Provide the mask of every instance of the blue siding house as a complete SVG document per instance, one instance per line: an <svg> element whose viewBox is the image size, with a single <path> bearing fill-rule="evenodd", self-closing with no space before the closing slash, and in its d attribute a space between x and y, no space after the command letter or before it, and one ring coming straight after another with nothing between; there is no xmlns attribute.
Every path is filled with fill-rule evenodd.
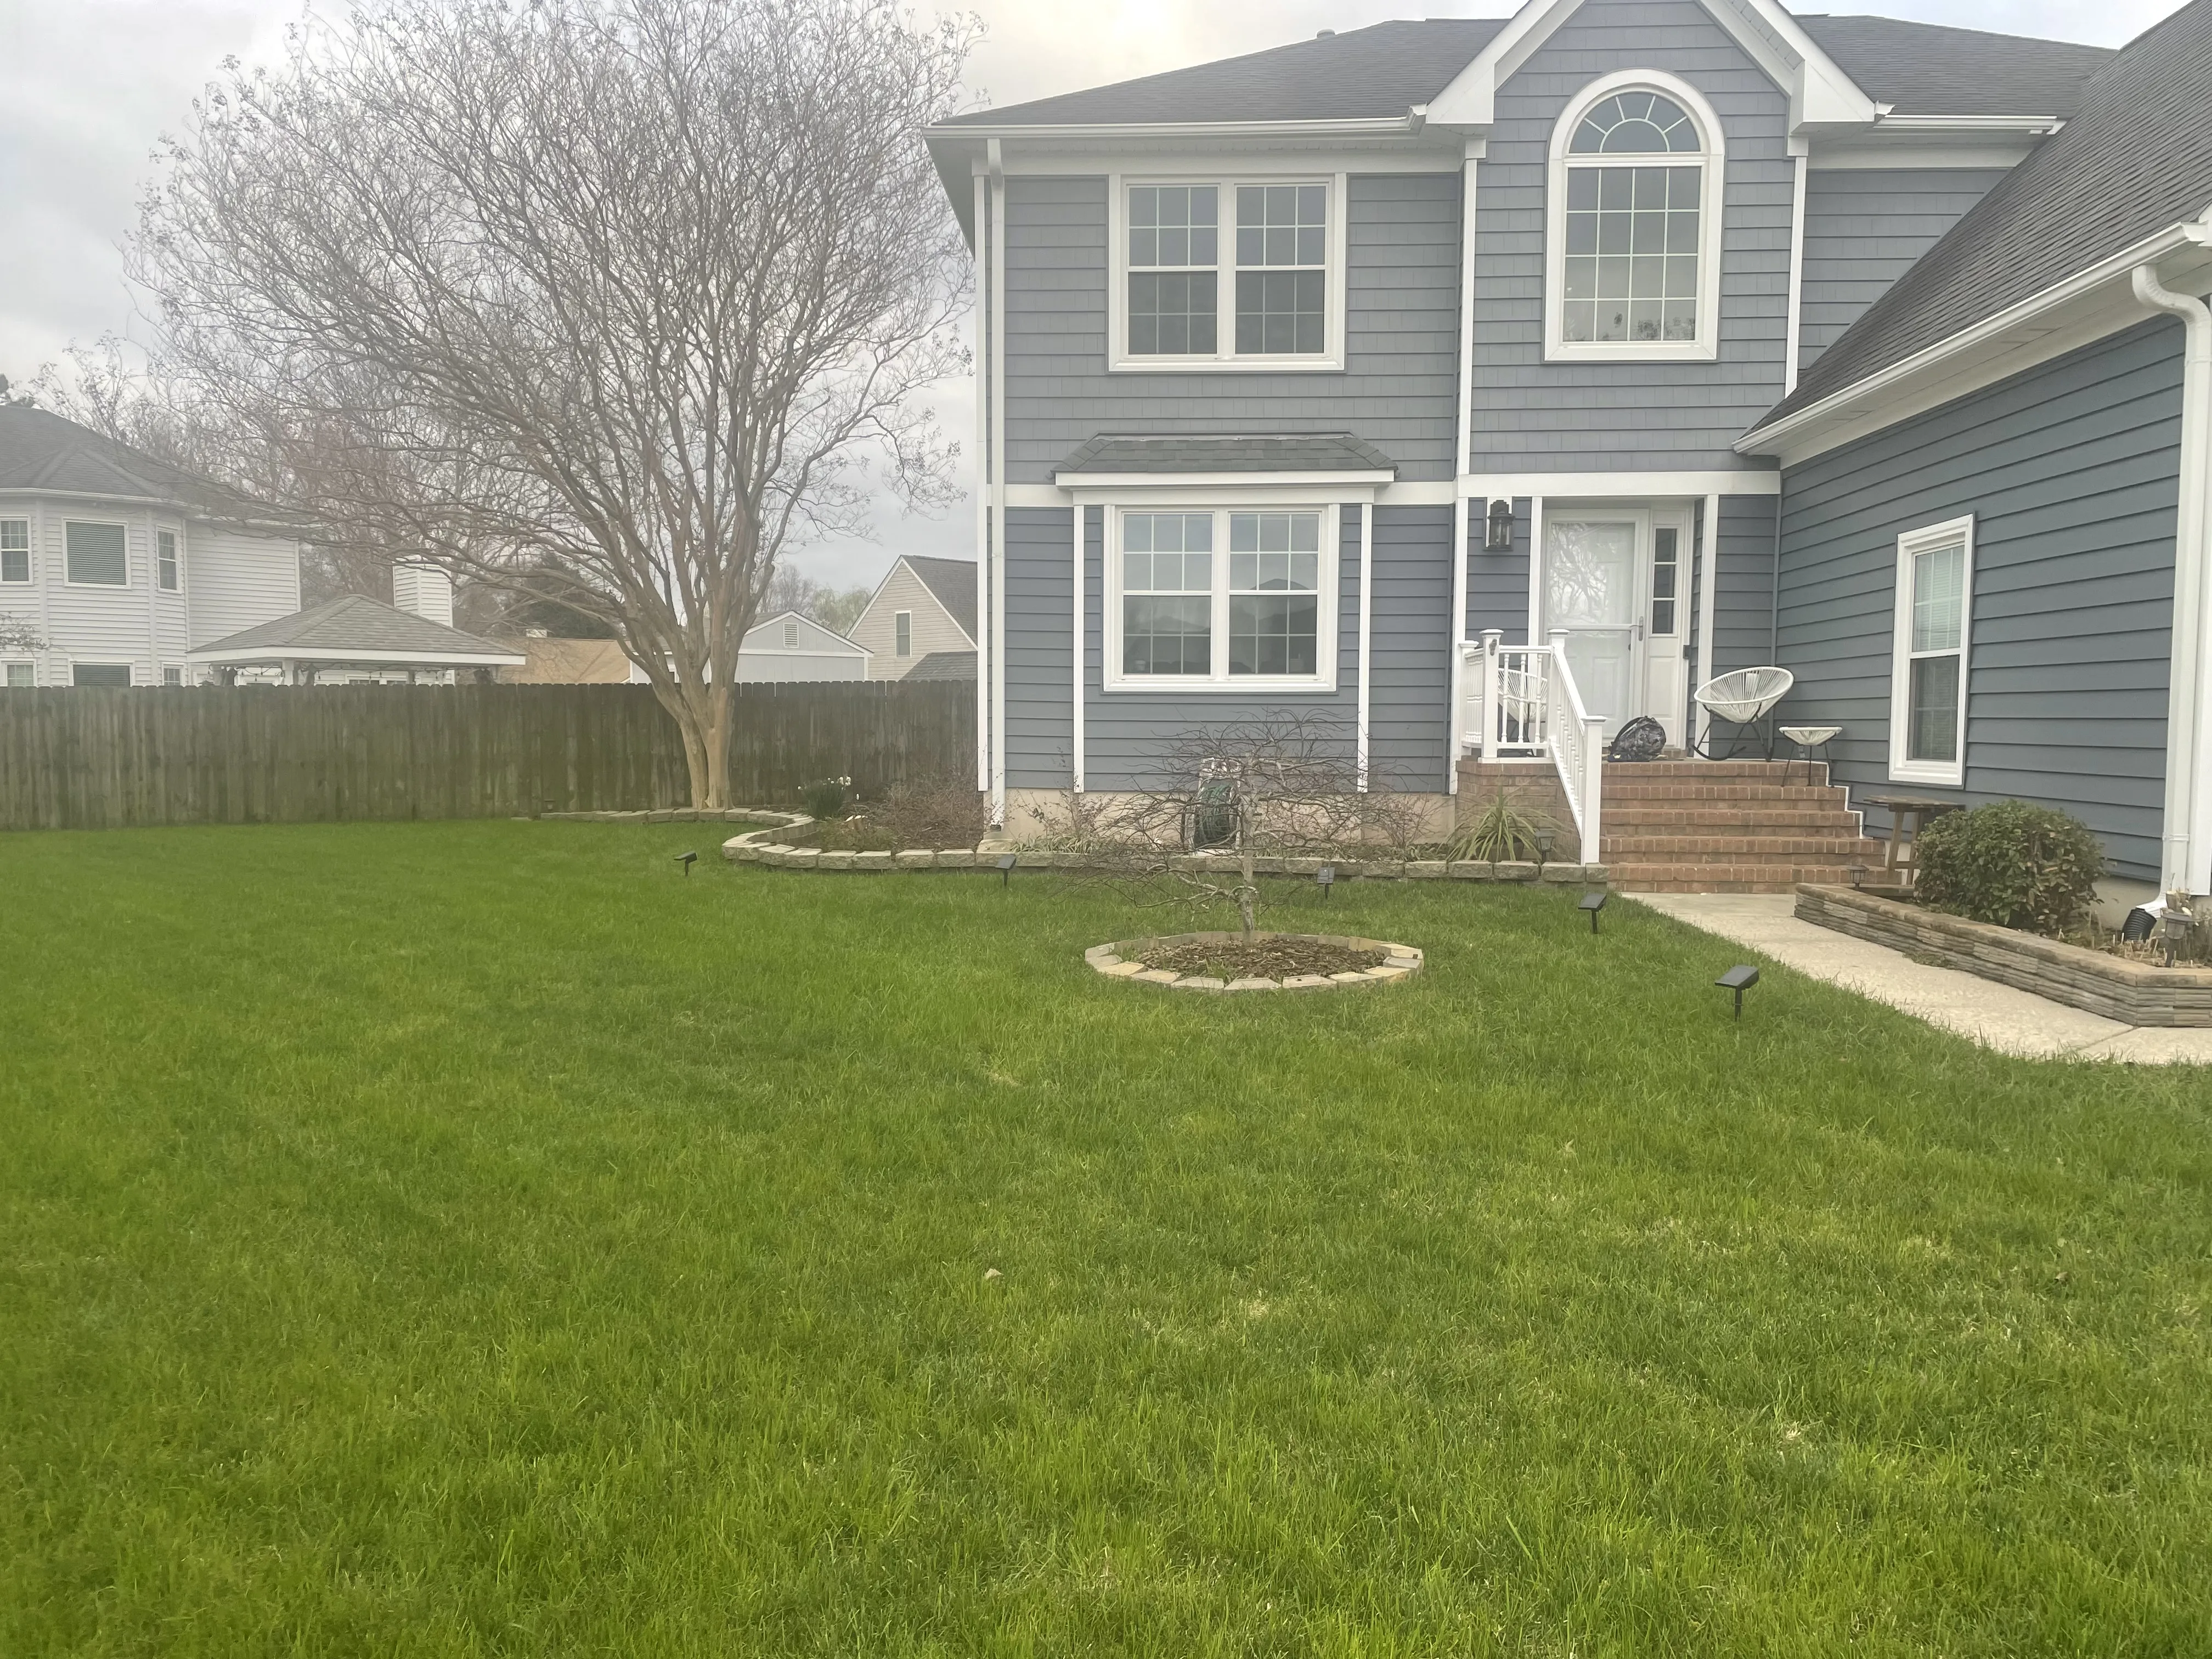
<svg viewBox="0 0 2212 1659"><path fill-rule="evenodd" d="M1206 728L1285 714L1336 730L1360 787L1419 796L1441 834L1462 793L1517 764L1555 777L1591 861L1680 885L1651 813L1600 839L1610 734L1646 715L1681 750L1713 746L1695 688L1727 670L1778 664L1796 676L1780 718L1842 729L1826 755L1852 811L1886 831L1876 795L2044 800L2086 818L2124 878L2212 891L2212 0L2195 0L2120 52L1867 17L1796 16L1769 0L1532 0L1511 18L1390 23L941 123L927 139L978 261L980 780L1009 834L1053 819L1071 796L1142 789L1166 749ZM1760 872L1711 868L1714 886L1834 877L1858 842L1856 815L1844 837L1808 827Z"/></svg>

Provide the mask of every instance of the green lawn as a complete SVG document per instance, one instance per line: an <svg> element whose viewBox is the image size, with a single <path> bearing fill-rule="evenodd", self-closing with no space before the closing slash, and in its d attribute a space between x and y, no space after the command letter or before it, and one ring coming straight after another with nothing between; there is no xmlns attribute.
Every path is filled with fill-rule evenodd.
<svg viewBox="0 0 2212 1659"><path fill-rule="evenodd" d="M2189 1654L2212 1649L2212 1084L2187 1070L2063 1069L2000 1058L1776 969L1734 1024L1711 979L1741 952L1618 901L1593 941L1566 891L1413 885L1281 886L1274 924L1358 930L1427 947L1425 975L1360 993L1214 1000L1099 980L1079 951L1169 920L1041 875L822 877L724 866L712 829L491 823L10 836L0 859L0 1654L263 1655Z"/></svg>

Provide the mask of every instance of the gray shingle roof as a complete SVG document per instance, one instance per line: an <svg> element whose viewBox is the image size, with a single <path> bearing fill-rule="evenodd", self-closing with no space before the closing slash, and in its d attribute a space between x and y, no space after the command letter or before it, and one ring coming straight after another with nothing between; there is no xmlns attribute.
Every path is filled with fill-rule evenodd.
<svg viewBox="0 0 2212 1659"><path fill-rule="evenodd" d="M1057 468L1058 474L1198 473L1242 473L1319 471L1396 471L1396 464L1380 450L1347 433L1217 436L1098 434L1072 453Z"/></svg>
<svg viewBox="0 0 2212 1659"><path fill-rule="evenodd" d="M977 637L977 568L972 561L904 556L904 561L970 639Z"/></svg>
<svg viewBox="0 0 2212 1659"><path fill-rule="evenodd" d="M1932 25L1877 16L1806 15L1796 19L1805 31L1869 96L1903 114L1960 115L2003 114L2071 116L2079 106L2087 78L2113 57L2112 49Z"/></svg>
<svg viewBox="0 0 2212 1659"><path fill-rule="evenodd" d="M935 681L966 680L974 682L978 677L978 653L972 651L933 651L921 657L902 678L908 680Z"/></svg>
<svg viewBox="0 0 2212 1659"><path fill-rule="evenodd" d="M1762 417L1761 425L1850 386L2172 225L2197 218L2212 205L2212 120L2205 112L2206 88L2212 86L2212 0L2195 0L2133 41L2091 78L2076 117L2013 170L1816 360L1793 395Z"/></svg>
<svg viewBox="0 0 2212 1659"><path fill-rule="evenodd" d="M217 516L269 518L275 512L224 487L43 409L21 404L0 405L0 489L45 489L73 494L125 497L175 502Z"/></svg>
<svg viewBox="0 0 2212 1659"><path fill-rule="evenodd" d="M956 117L945 125L1120 125L1391 118L1434 99L1506 23L1503 17L1394 21L1094 88ZM1869 95L1905 114L2069 114L2077 105L2084 80L2112 56L2106 49L1868 16L1807 15L1799 20L1809 35Z"/></svg>
<svg viewBox="0 0 2212 1659"><path fill-rule="evenodd" d="M248 651L266 651L272 658L289 654L309 656L319 651L377 652L400 664L428 657L474 656L492 663L513 663L523 655L512 647L479 638L360 594L347 594L197 647L191 655L231 654Z"/></svg>
<svg viewBox="0 0 2212 1659"><path fill-rule="evenodd" d="M1110 85L954 118L949 125L1063 125L1264 121L1402 117L1410 106L1425 103L1437 94L1504 24L1504 18L1394 21Z"/></svg>

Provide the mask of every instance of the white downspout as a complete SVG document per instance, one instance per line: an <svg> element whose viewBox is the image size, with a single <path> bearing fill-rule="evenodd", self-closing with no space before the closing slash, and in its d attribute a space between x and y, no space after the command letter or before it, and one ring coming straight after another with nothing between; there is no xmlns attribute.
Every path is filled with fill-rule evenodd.
<svg viewBox="0 0 2212 1659"><path fill-rule="evenodd" d="M1452 608L1449 623L1447 795L1459 793L1459 765L1463 746L1463 700L1470 505L1467 477L1471 464L1474 341L1477 226L1478 167L1487 143L1483 138L1469 138L1465 143L1463 158L1459 325L1458 396L1454 466L1455 483L1452 532Z"/></svg>
<svg viewBox="0 0 2212 1659"><path fill-rule="evenodd" d="M992 225L988 329L990 333L992 521L991 602L994 644L990 672L990 817L993 825L1004 829L1006 817L1006 773L1005 662L1006 532L1005 368L1006 182L1000 140L993 138L987 144Z"/></svg>
<svg viewBox="0 0 2212 1659"><path fill-rule="evenodd" d="M1085 660L1086 611L1085 550L1086 507L1079 498L1073 503L1073 675L1071 714L1071 788L1077 797L1085 793Z"/></svg>
<svg viewBox="0 0 2212 1659"><path fill-rule="evenodd" d="M2208 532L2212 526L2212 311L2204 301L2166 289L2152 266L2145 264L2130 273L2134 295L2145 306L2181 317L2186 330L2172 631L2162 858L2162 885L2198 894L2212 892L2212 712L2206 709L2207 583Z"/></svg>
<svg viewBox="0 0 2212 1659"><path fill-rule="evenodd" d="M1714 493L1705 497L1697 557L1701 580L1698 605L1698 653L1697 685L1716 677L1714 632L1717 615L1717 532L1721 497ZM1696 750L1702 752L1710 747L1711 713L1701 705L1697 706L1692 735Z"/></svg>
<svg viewBox="0 0 2212 1659"><path fill-rule="evenodd" d="M1358 583L1359 622L1357 681L1357 788L1363 793L1370 789L1370 653L1371 643L1373 507L1371 499L1360 503L1360 561Z"/></svg>
<svg viewBox="0 0 2212 1659"><path fill-rule="evenodd" d="M990 428L988 307L989 194L986 173L979 168L974 175L975 246L980 301L976 310L975 460L978 495L976 518L976 554L979 584L976 775L978 793L988 793L991 781L990 690L994 640L988 577L991 561L991 504L994 495L990 470L989 441Z"/></svg>
<svg viewBox="0 0 2212 1659"><path fill-rule="evenodd" d="M1798 382L1802 339L1802 313L1805 228L1807 209L1808 155L1804 139L1790 140L1794 172L1792 222L1788 285L1784 387L1784 398L1795 392Z"/></svg>

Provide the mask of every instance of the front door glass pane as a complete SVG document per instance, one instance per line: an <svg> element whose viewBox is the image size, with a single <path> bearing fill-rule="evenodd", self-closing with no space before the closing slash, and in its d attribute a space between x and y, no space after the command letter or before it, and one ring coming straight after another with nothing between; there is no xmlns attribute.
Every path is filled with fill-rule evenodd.
<svg viewBox="0 0 2212 1659"><path fill-rule="evenodd" d="M1637 526L1632 521L1554 520L1547 528L1545 564L1545 613L1547 627L1567 629L1566 656L1588 712L1605 717L1608 734L1635 713L1632 629L1637 614Z"/></svg>

